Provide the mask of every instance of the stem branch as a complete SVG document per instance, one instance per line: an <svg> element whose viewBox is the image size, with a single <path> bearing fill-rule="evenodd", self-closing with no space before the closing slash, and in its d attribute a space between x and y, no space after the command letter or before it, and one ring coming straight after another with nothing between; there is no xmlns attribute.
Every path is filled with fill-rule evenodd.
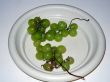
<svg viewBox="0 0 110 82"><path fill-rule="evenodd" d="M68 31L70 28L70 26L74 20L83 20L88 22L89 20L90 19L85 19L77 18L73 18L70 22L69 26L67 28Z"/></svg>
<svg viewBox="0 0 110 82"><path fill-rule="evenodd" d="M73 74L66 69L62 64L62 63L59 62L56 58L55 56L55 59L60 65L62 67L66 70L67 73L71 75L79 78L80 79L86 80L85 79L85 78L81 76Z"/></svg>

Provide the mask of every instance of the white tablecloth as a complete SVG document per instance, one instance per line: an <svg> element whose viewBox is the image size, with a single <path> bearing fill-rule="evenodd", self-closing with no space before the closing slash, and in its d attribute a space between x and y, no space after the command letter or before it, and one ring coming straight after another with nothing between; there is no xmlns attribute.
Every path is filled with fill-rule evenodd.
<svg viewBox="0 0 110 82"><path fill-rule="evenodd" d="M105 55L101 63L96 70L95 70L90 74L86 77L86 81L81 80L75 81L78 82L109 82L110 80L110 45L110 0L0 0L0 82L42 82L32 78L24 73L18 68L17 67L11 58L8 49L8 38L9 32L13 24L17 18L25 12L33 8L41 5L50 4L65 4L75 6L82 9L92 15L100 24L105 34L106 38L106 50Z"/></svg>

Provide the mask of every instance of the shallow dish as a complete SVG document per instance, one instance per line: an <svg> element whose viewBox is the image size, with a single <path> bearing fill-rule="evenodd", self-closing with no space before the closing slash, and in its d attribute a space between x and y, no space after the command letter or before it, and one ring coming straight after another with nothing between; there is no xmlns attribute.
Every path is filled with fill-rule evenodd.
<svg viewBox="0 0 110 82"><path fill-rule="evenodd" d="M64 5L45 5L32 9L25 13L16 21L12 27L11 31L10 31L8 44L10 53L12 58L18 67L24 72L30 76L37 79L44 81L59 82L70 81L79 79L78 77L72 76L65 72L60 69L49 72L45 71L41 66L44 62L36 60L35 56L36 52L36 50L34 46L30 36L27 32L28 25L27 23L30 18L35 18L33 17L39 16L42 18L47 18L52 22L58 22L59 20L63 20L67 22L69 25L69 22L72 20L70 19L76 18L89 19L89 21L83 21L79 20L73 21L79 25L78 31L78 35L75 37L70 37L64 38L62 42L53 42L55 41L49 42L53 45L58 45L62 44L66 46L67 50L67 51L64 55L64 57L71 56L75 59L75 63L71 66L70 72L76 75L79 75L84 77L90 73L98 66L102 59L104 55L105 50L105 46L106 44L104 34L100 26L96 20L90 15L84 11L78 8L72 6Z"/></svg>

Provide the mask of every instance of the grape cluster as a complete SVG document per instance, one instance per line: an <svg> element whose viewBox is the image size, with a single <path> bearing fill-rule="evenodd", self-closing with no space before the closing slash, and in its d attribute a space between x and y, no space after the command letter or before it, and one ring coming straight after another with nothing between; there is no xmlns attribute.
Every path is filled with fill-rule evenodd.
<svg viewBox="0 0 110 82"><path fill-rule="evenodd" d="M45 70L47 71L51 71L55 68L59 68L60 67L65 71L69 70L70 69L70 65L74 63L74 59L73 58L68 56L64 61L63 56L63 55L66 51L66 50L65 46L61 45L57 46L50 46L52 45L48 43L44 45L42 45L40 44L46 40L51 41L56 40L54 41L58 42L62 41L63 38L68 36L69 35L73 37L77 35L77 33L78 25L75 23L70 23L68 26L67 23L64 21L60 21L57 23L49 23L51 22L47 19L41 19L40 17L36 17L33 19L29 19L28 23L29 27L27 29L28 32L31 36L32 41L33 39L33 43L36 48L37 51L36 56L37 59L40 60L47 61L42 65ZM48 31L47 29L48 27Z"/></svg>

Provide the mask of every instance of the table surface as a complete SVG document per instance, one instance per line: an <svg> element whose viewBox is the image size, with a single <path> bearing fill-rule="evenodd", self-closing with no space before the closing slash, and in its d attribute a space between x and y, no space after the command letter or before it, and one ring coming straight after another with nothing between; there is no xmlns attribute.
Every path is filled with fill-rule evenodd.
<svg viewBox="0 0 110 82"><path fill-rule="evenodd" d="M0 82L42 82L32 78L24 73L18 68L17 67L10 56L8 48L8 36L11 28L13 24L19 16L23 14L25 12L33 8L41 5L50 4L65 4L75 6L89 13L90 14L98 21L102 28L105 34L106 40L106 50L105 55L101 63L98 67L98 68L93 71L92 73L87 76L85 81L81 80L75 81L78 82L109 82L110 80L109 73L110 75L110 51L109 53L110 45L110 10L110 0L0 0Z"/></svg>

